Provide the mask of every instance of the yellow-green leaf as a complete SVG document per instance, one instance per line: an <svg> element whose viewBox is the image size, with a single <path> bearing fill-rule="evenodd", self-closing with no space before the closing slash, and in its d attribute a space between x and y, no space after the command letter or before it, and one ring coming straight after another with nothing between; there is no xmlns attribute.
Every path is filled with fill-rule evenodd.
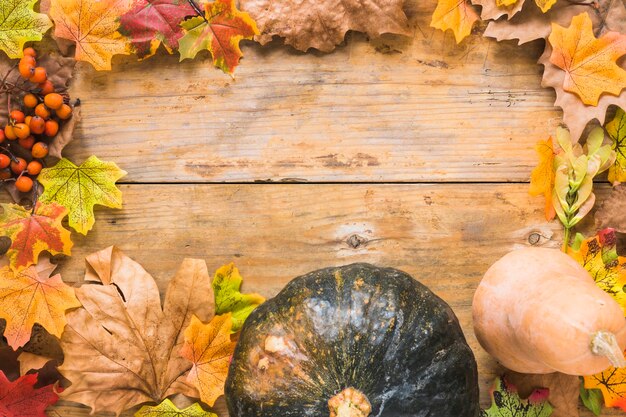
<svg viewBox="0 0 626 417"><path fill-rule="evenodd" d="M616 154L616 159L612 166L609 168L608 175L609 182L626 182L626 112L620 108L618 108L614 119L606 125L606 130L612 141L612 147Z"/></svg>
<svg viewBox="0 0 626 417"><path fill-rule="evenodd" d="M194 404L182 410L176 407L169 399L166 399L157 406L143 406L139 411L135 413L134 417L217 417L216 414L203 410L201 406L197 403Z"/></svg>
<svg viewBox="0 0 626 417"><path fill-rule="evenodd" d="M96 204L114 208L122 208L122 195L120 190L115 186L115 182L127 173L119 168L115 163L102 161L92 155L82 165L78 166L63 157L54 167L44 169L40 172L38 179L45 189L40 198L41 201L50 202L56 202L69 209L69 225L78 232L85 235L92 228L95 221L94 217L93 208Z"/></svg>
<svg viewBox="0 0 626 417"><path fill-rule="evenodd" d="M220 315L228 313L232 313L232 331L237 332L241 327L248 316L256 307L265 301L264 297L258 294L243 294L239 291L243 280L238 270L233 263L221 267L216 272L212 284L215 296L216 314Z"/></svg>
<svg viewBox="0 0 626 417"><path fill-rule="evenodd" d="M496 0L496 5L499 7L506 7L511 6L516 4L520 0Z"/></svg>
<svg viewBox="0 0 626 417"><path fill-rule="evenodd" d="M53 25L47 15L34 12L33 7L38 0L0 0L0 48L12 59L23 57L23 47L26 42L33 41L38 41L42 39L43 34Z"/></svg>

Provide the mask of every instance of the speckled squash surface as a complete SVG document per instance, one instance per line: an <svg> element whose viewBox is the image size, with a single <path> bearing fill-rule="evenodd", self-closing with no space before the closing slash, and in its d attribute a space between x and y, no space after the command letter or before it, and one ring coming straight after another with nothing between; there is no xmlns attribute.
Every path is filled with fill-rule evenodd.
<svg viewBox="0 0 626 417"><path fill-rule="evenodd" d="M322 269L294 279L277 296L263 304L253 312L244 324L226 381L226 396L230 417L321 417L325 416L432 417L475 417L479 415L477 370L473 354L450 307L426 287L401 271L361 263L335 268Z"/></svg>

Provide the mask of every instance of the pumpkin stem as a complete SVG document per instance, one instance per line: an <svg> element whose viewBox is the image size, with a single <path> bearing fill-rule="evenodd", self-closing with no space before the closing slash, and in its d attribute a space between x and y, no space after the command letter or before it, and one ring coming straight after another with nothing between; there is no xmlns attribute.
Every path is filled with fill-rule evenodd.
<svg viewBox="0 0 626 417"><path fill-rule="evenodd" d="M619 368L626 367L626 361L622 350L619 346L616 338L613 333L605 331L599 331L592 336L591 347L592 353L599 355L606 356L614 367Z"/></svg>
<svg viewBox="0 0 626 417"><path fill-rule="evenodd" d="M330 417L367 417L371 411L371 404L365 395L357 389L351 387L345 389L331 398L328 402L330 413Z"/></svg>

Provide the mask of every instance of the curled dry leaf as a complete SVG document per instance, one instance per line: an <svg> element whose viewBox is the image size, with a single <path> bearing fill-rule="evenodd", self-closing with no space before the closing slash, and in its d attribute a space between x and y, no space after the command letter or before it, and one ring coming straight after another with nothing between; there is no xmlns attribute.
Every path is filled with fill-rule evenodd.
<svg viewBox="0 0 626 417"><path fill-rule="evenodd" d="M408 25L408 20L403 10L405 0L373 0L366 2L355 0L304 0L295 2L290 0L240 0L241 10L248 12L258 25L261 34L254 38L262 44L270 42L275 35L285 39L285 43L305 52L312 47L324 52L329 52L342 42L348 29L367 33L370 37L377 37L384 33L394 33L408 36L412 34Z"/></svg>
<svg viewBox="0 0 626 417"><path fill-rule="evenodd" d="M626 233L626 185L624 184L614 187L609 197L604 199L595 214L596 225L601 229L606 228L613 228L622 233Z"/></svg>
<svg viewBox="0 0 626 417"><path fill-rule="evenodd" d="M170 281L162 308L158 288L154 280L141 266L113 246L87 256L86 283L75 291L83 307L67 314L68 324L60 342L66 358L59 370L73 384L61 394L64 399L81 403L91 407L94 413L107 411L119 414L124 410L144 402L159 402L168 396L178 393L197 398L199 393L186 379L192 364L178 354L184 341L184 331L193 315L206 322L213 318L214 298L206 265L202 260L185 259L174 278Z"/></svg>
<svg viewBox="0 0 626 417"><path fill-rule="evenodd" d="M528 398L536 389L547 388L549 392L548 400L553 408L553 412L551 417L578 417L578 400L580 389L580 382L579 377L559 373L545 374L522 374L510 371L505 374L505 379L517 387L519 395L523 398Z"/></svg>

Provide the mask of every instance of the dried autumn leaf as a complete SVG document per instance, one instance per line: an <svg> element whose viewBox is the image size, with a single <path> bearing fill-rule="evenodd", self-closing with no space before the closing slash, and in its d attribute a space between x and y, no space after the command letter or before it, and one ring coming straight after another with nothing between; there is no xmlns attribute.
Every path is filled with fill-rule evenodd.
<svg viewBox="0 0 626 417"><path fill-rule="evenodd" d="M2 0L0 3L0 50L4 51L9 57L13 59L22 57L24 44L30 41L40 41L45 33L53 25L47 15L34 12L33 7L38 0Z"/></svg>
<svg viewBox="0 0 626 417"><path fill-rule="evenodd" d="M496 20L505 15L509 19L522 10L525 0L520 0L511 4L512 5L504 6L498 5L495 0L471 0L471 4L481 6L481 12L480 17L484 20Z"/></svg>
<svg viewBox="0 0 626 417"><path fill-rule="evenodd" d="M156 406L143 406L139 411L134 414L134 417L217 417L216 414L203 410L201 406L197 403L194 404L182 410L176 407L169 399L165 399L162 403Z"/></svg>
<svg viewBox="0 0 626 417"><path fill-rule="evenodd" d="M522 374L511 371L508 371L505 376L506 381L514 385L517 389L519 394L522 398L526 398L536 390L541 388L545 388L549 390L549 395L548 399L553 409L552 417L576 417L579 415L578 410L578 400L580 388L580 382L579 377L559 373L545 374Z"/></svg>
<svg viewBox="0 0 626 417"><path fill-rule="evenodd" d="M233 262L219 268L216 272L212 284L215 295L216 314L220 315L228 313L232 313L232 332L236 332L240 330L244 322L251 312L259 305L265 301L264 297L258 294L241 294L240 289L243 279Z"/></svg>
<svg viewBox="0 0 626 417"><path fill-rule="evenodd" d="M232 74L238 64L239 60L243 55L239 47L239 42L243 39L251 39L255 35L259 33L256 24L249 15L236 9L234 0L215 0L213 3L204 3L205 13L204 17L195 17L180 23L185 30L185 34L179 41L180 60L187 58L193 59L200 51L207 50L211 53L214 65L226 73Z"/></svg>
<svg viewBox="0 0 626 417"><path fill-rule="evenodd" d="M438 0L437 6L433 14L431 22L431 27L445 31L449 29L453 31L457 43L459 43L466 37L470 35L473 25L479 18L477 13L472 6L467 0Z"/></svg>
<svg viewBox="0 0 626 417"><path fill-rule="evenodd" d="M0 268L0 318L6 319L6 327L4 333L9 345L14 349L24 346L30 339L34 324L38 323L55 336L60 337L66 324L65 311L81 306L74 294L74 289L64 284L59 274L48 278L56 266L51 264L48 258L42 258L37 265L15 272L8 266Z"/></svg>
<svg viewBox="0 0 626 417"><path fill-rule="evenodd" d="M372 0L365 2L358 0L344 0L340 2L332 0L303 0L295 2L290 0L240 0L241 9L249 13L259 26L260 34L254 38L263 45L271 41L274 36L284 38L285 43L305 53L310 47L325 52L330 52L344 40L346 32L350 30L364 32L374 38L386 33L390 33L411 36L412 32L409 27L407 18L403 10L405 0Z"/></svg>
<svg viewBox="0 0 626 417"><path fill-rule="evenodd" d="M174 278L170 281L162 308L158 288L153 278L137 263L115 248L110 247L87 257L88 269L84 280L88 282L76 290L76 294L83 307L67 313L67 325L61 341L65 359L58 371L73 384L61 394L64 399L81 403L91 407L94 414L107 411L119 414L124 410L144 402L159 402L172 394L179 393L192 397L198 397L198 391L185 381L192 364L178 355L185 339L183 333L193 314L206 322L213 318L214 298L205 261L185 259Z"/></svg>
<svg viewBox="0 0 626 417"><path fill-rule="evenodd" d="M184 333L185 342L180 352L181 356L192 362L193 366L187 378L188 382L194 385L199 391L201 400L212 407L219 396L224 395L224 387L230 362L236 343L231 341L232 318L230 313L214 317L209 323L205 324L194 315Z"/></svg>
<svg viewBox="0 0 626 417"><path fill-rule="evenodd" d="M554 185L555 176L554 161L554 151L552 138L549 138L545 141L540 141L536 144L535 149L539 156L539 165L532 171L531 176L529 193L534 196L543 194L545 198L545 216L548 221L552 220L556 214L552 201L552 196Z"/></svg>
<svg viewBox="0 0 626 417"><path fill-rule="evenodd" d="M7 253L11 269L17 271L37 263L40 253L46 251L53 255L60 254L70 255L73 244L70 238L70 232L62 226L62 220L68 213L67 209L55 203L47 204L38 202L33 212L21 206L13 204L0 204L3 210L0 214L0 235L9 237L13 241Z"/></svg>
<svg viewBox="0 0 626 417"><path fill-rule="evenodd" d="M506 382L504 378L501 377L496 379L493 387L490 392L492 401L492 406L486 410L481 410L481 417L550 417L553 409L547 400L550 391L546 389L539 389L534 391L526 400L522 400L518 394L516 387Z"/></svg>
<svg viewBox="0 0 626 417"><path fill-rule="evenodd" d="M114 0L104 1L82 0L51 0L49 13L55 24L55 37L70 40L76 44L75 59L92 63L96 70L110 70L112 57L117 54L130 54L127 39L118 32L119 24L119 18L129 10L133 2L132 0Z"/></svg>
<svg viewBox="0 0 626 417"><path fill-rule="evenodd" d="M186 17L197 15L188 0L137 0L131 9L120 17L120 25L119 32L130 39L132 51L141 59L154 55L159 45L163 44L169 53L178 48L178 41L183 35L180 24Z"/></svg>
<svg viewBox="0 0 626 417"><path fill-rule="evenodd" d="M102 161L95 156L91 156L78 167L67 159L63 158L53 167L43 169L39 175L38 180L44 188L44 192L40 197L40 201L49 202L55 202L69 209L69 225L78 232L85 235L93 226L95 222L93 208L96 204L114 208L122 208L122 195L120 190L115 186L115 182L127 173L119 168L115 163Z"/></svg>
<svg viewBox="0 0 626 417"><path fill-rule="evenodd" d="M626 86L626 71L617 65L617 60L626 54L626 36L616 32L608 32L599 38L594 37L593 24L587 12L573 18L570 26L565 28L557 24L552 24L552 32L548 39L553 49L550 61L567 73L563 86L564 90L577 94L585 104L594 106L598 104L600 96L606 92L617 96Z"/></svg>
<svg viewBox="0 0 626 417"><path fill-rule="evenodd" d="M613 165L609 168L608 177L609 182L613 183L626 182L626 113L623 109L618 108L614 119L605 126L607 132L612 141L612 147L616 154L616 159Z"/></svg>
<svg viewBox="0 0 626 417"><path fill-rule="evenodd" d="M622 184L613 188L609 196L603 200L595 214L596 225L597 225L599 229L609 228L610 227L621 233L626 233L626 185Z"/></svg>
<svg viewBox="0 0 626 417"><path fill-rule="evenodd" d="M584 240L579 249L570 248L567 253L571 256L589 272L598 286L606 292L613 296L626 313L626 294L623 287L626 283L626 257L617 256L617 237L614 229L604 229L598 233L598 235Z"/></svg>
<svg viewBox="0 0 626 417"><path fill-rule="evenodd" d="M25 375L12 382L7 379L4 373L0 370L0 416L5 417L46 417L45 409L49 406L56 403L59 396L55 393L53 385L48 385L41 388L34 388L38 378L38 374L36 373Z"/></svg>

